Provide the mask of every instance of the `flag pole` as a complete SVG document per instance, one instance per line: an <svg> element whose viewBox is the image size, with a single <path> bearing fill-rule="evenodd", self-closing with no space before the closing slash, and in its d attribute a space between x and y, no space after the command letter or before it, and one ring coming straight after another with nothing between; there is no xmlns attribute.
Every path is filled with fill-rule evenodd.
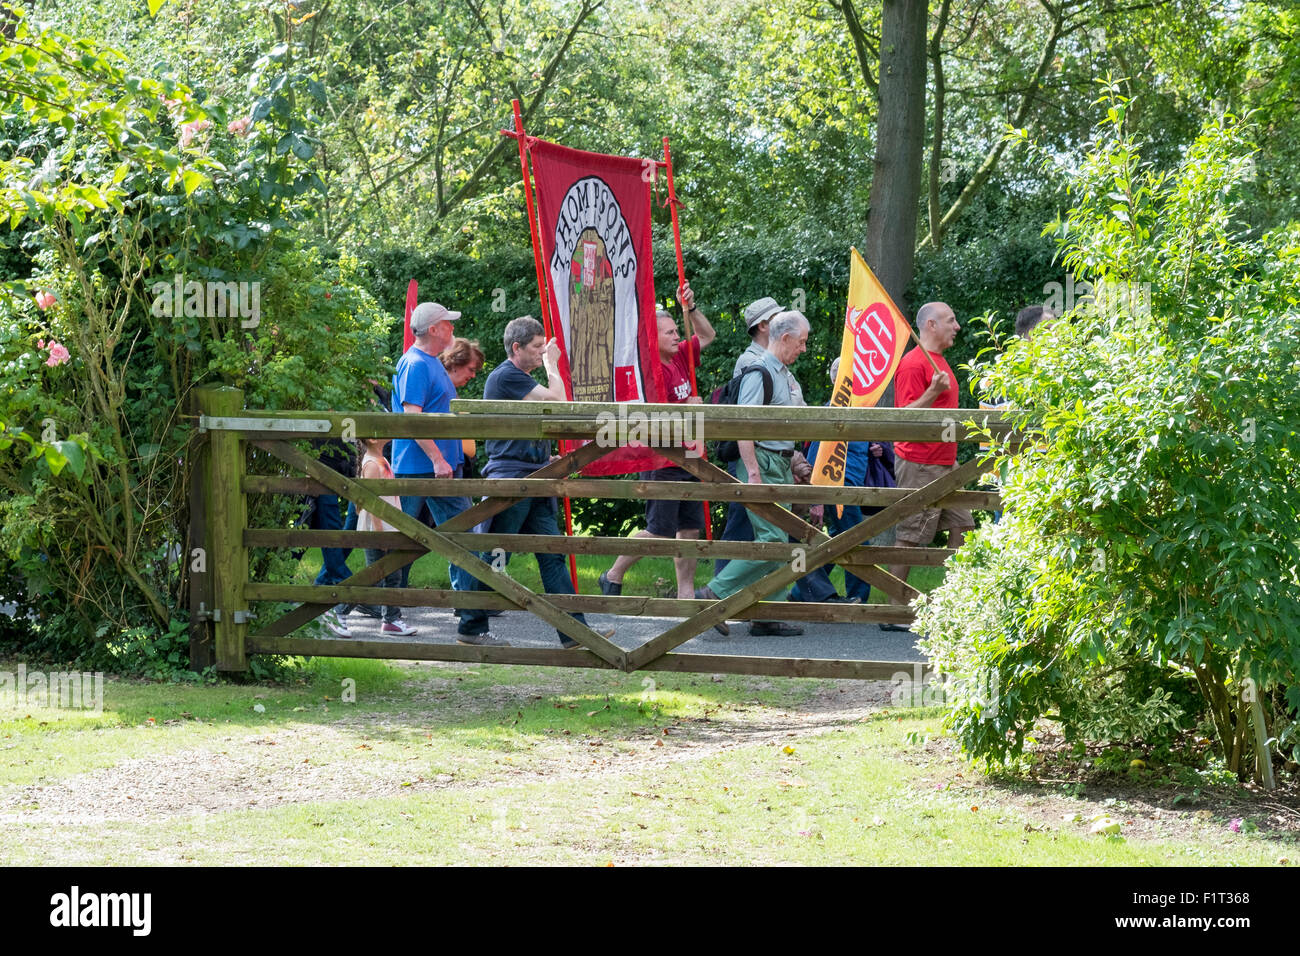
<svg viewBox="0 0 1300 956"><path fill-rule="evenodd" d="M502 130L503 135L513 135L518 143L527 214L532 242L545 337L549 341L553 336L553 324L551 320L550 301L541 254L540 235L534 201L532 184L529 173L527 139L524 131L519 99L512 99L512 106L515 128L514 133ZM570 498L564 497L565 535L572 537L573 530ZM574 593L579 593L576 554L569 554L569 566Z"/></svg>
<svg viewBox="0 0 1300 956"><path fill-rule="evenodd" d="M515 132L501 131L504 135L514 136L518 144L525 198L526 209L534 255L536 276L545 335L548 340L552 337L548 289L545 280L545 272L541 256L540 237L537 221L531 178L529 174L527 138L524 131L519 99L512 99L512 105L515 128Z"/></svg>
<svg viewBox="0 0 1300 956"><path fill-rule="evenodd" d="M669 137L663 137L664 163L667 173L668 202L670 210L674 240L679 289L685 286L685 275L680 233L678 210L679 202L675 194L673 174L669 145ZM696 372L695 352L691 351L692 360L689 364L692 396L698 396ZM683 307L683 315L688 345L694 334L691 311Z"/></svg>
<svg viewBox="0 0 1300 956"><path fill-rule="evenodd" d="M931 355L922 345L910 321L894 301L888 291L875 275L873 270L866 263L864 257L863 262L868 272L880 287L889 303L899 315L903 317L910 337L923 352L934 373L938 374L939 370ZM857 253L856 247L851 247L851 252Z"/></svg>
<svg viewBox="0 0 1300 956"><path fill-rule="evenodd" d="M673 171L669 146L669 137L665 136L663 140L664 154L664 163L667 175L668 199L672 224L679 284L679 289L685 286L685 275L680 233L678 210L679 202L675 193ZM692 397L699 397L696 373L696 361L698 357L690 344L695 335L691 318L691 311L683 307L683 313L687 344L691 359L689 366ZM711 505L706 499L703 504L706 540L712 540Z"/></svg>
<svg viewBox="0 0 1300 956"><path fill-rule="evenodd" d="M408 351L414 341L414 335L410 323L411 317L418 300L418 284L415 279L411 279L408 284L405 312L404 334L403 341L403 352Z"/></svg>

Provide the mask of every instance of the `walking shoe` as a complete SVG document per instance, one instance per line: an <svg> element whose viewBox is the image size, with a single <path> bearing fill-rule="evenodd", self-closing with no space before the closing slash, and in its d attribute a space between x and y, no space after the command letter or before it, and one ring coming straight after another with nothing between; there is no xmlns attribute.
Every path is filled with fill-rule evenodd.
<svg viewBox="0 0 1300 956"><path fill-rule="evenodd" d="M337 614L333 609L322 615L322 620L328 630L337 637L346 638L350 638L352 633L346 621Z"/></svg>
<svg viewBox="0 0 1300 956"><path fill-rule="evenodd" d="M749 633L753 636L798 636L804 634L804 628L778 621L752 621Z"/></svg>
<svg viewBox="0 0 1300 956"><path fill-rule="evenodd" d="M457 639L457 643L464 645L479 646L511 646L508 642L491 634L490 632L474 635L458 634Z"/></svg>
<svg viewBox="0 0 1300 956"><path fill-rule="evenodd" d="M860 603L860 598L856 597L841 596L837 594L825 599L824 603L828 603L848 605L855 605Z"/></svg>
<svg viewBox="0 0 1300 956"><path fill-rule="evenodd" d="M598 579L602 595L613 596L621 595L622 589L622 582L612 582L608 577L606 572L602 572Z"/></svg>
<svg viewBox="0 0 1300 956"><path fill-rule="evenodd" d="M380 631L383 635L406 636L414 635L418 632L417 628L407 625L400 617L392 621L385 621L381 626Z"/></svg>
<svg viewBox="0 0 1300 956"><path fill-rule="evenodd" d="M709 600L716 601L720 599L706 586L695 590L695 598L699 600ZM730 635L730 629L725 620L713 625L715 631L722 636L726 637Z"/></svg>
<svg viewBox="0 0 1300 956"><path fill-rule="evenodd" d="M878 625L882 631L893 632L910 632L910 628L907 626L890 622L885 622Z"/></svg>

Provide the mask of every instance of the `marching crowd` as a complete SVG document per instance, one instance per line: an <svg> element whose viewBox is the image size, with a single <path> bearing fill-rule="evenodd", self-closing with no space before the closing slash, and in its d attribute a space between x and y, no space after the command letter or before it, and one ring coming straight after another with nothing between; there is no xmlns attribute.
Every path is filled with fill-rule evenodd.
<svg viewBox="0 0 1300 956"><path fill-rule="evenodd" d="M458 390L481 371L487 358L478 343L456 336L454 326L462 314L428 301L414 308L409 323L416 340L399 360L390 390L376 388L378 400L394 413L448 412ZM791 369L808 344L809 323L800 311L783 309L772 297L751 302L743 314L752 343L736 360L729 394L738 405L802 406L803 392ZM471 476L476 452L473 441L457 439L393 439L391 462L384 454L386 438L360 441L360 466L339 443L327 443L321 460L349 476L365 478L454 478ZM946 303L930 301L916 313L919 346L903 356L894 380L897 408L957 408L957 379L942 354L954 345L960 325ZM559 364L560 348L536 319L525 315L506 324L503 360L488 375L482 396L487 400L566 401ZM956 442L848 442L845 486L917 488L956 468ZM683 340L671 313L658 311L658 347L669 403L693 403L692 371L716 335L687 285L677 295L695 333ZM739 481L757 485L808 483L817 454L817 443L806 449L789 440L738 440L728 469ZM773 561L717 560L710 581L696 589L696 558L675 557L678 598L725 599L773 570ZM526 477L554 459L550 441L503 437L486 441L483 478ZM927 546L941 529L949 532L949 547L958 547L975 524L969 509L929 508L901 520L894 531L898 547ZM652 500L646 504L646 526L632 537L697 539L705 526L703 502ZM558 535L557 506L552 498L523 498L476 529L497 534ZM791 590L768 599L855 604L868 601L870 585L845 571L846 594L837 593L825 565L797 580ZM406 636L417 632L402 620L399 606L339 605L325 615L326 628L339 637L352 637L352 623L362 617L376 619L383 635ZM468 496L400 495L383 499L430 526L441 525L472 506ZM788 532L736 502L729 505L722 541L790 542ZM352 505L344 521L337 495L317 496L308 523L319 529L391 530L381 519ZM457 609L459 643L498 646L507 643L490 632L489 619L500 611ZM824 512L821 505L811 508L809 520L837 535L880 509L849 506ZM561 554L538 552L535 556L546 593L573 594L573 584ZM325 547L317 585L336 584L348 577L347 549ZM639 556L624 555L598 578L603 595L621 595L624 577ZM1017 315L1016 332L1022 336L1053 315L1040 306L1030 306ZM803 629L787 622L754 620L750 634L795 636ZM487 590L487 586L453 563L449 578L454 591ZM642 474L649 481L697 481L687 470L673 466ZM383 587L406 587L409 565L384 577ZM367 565L379 561L386 552L367 548ZM730 636L727 622L715 625L719 641ZM905 582L909 568L897 565L889 571ZM562 648L582 646L557 631ZM882 630L907 630L901 625L885 623ZM838 358L829 371L833 382L837 377ZM532 374L543 368L544 386Z"/></svg>

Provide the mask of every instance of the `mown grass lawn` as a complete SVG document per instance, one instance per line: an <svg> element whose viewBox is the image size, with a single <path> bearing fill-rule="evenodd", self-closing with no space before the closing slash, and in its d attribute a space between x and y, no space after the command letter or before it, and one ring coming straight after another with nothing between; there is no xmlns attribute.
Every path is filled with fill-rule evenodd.
<svg viewBox="0 0 1300 956"><path fill-rule="evenodd" d="M1294 831L1235 833L1212 813L1157 809L1131 796L1117 803L992 784L937 744L937 713L889 709L887 684L709 676L637 675L551 669L316 659L306 664L298 684L190 686L109 680L102 716L0 706L0 852L10 864L414 864L429 863L708 864L1271 864L1298 859ZM1089 834L1089 820L1101 811L1120 819L1126 836L1122 841Z"/></svg>

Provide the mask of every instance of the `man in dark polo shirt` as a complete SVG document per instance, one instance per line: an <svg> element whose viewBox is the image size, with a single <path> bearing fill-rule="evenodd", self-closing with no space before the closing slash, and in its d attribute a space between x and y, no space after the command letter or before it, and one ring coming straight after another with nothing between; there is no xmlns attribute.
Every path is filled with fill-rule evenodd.
<svg viewBox="0 0 1300 956"><path fill-rule="evenodd" d="M567 395L558 364L560 352L555 339L545 340L542 324L530 316L515 318L505 327L504 342L507 359L489 374L484 389L484 400L533 401L567 401ZM551 461L550 440L514 439L488 439L485 444L488 460L482 475L487 478L524 478ZM492 517L487 531L496 534L533 534L560 535L555 498L524 498ZM481 609L460 609L457 642L472 645L504 646L509 643L489 633L488 612ZM550 594L574 594L574 590L563 555L551 553L535 553L543 588ZM548 385L539 385L529 372L544 366ZM557 631L562 648L577 649L582 645ZM473 580L470 590L489 590L482 582ZM578 613L572 616L586 624L585 615Z"/></svg>
<svg viewBox="0 0 1300 956"><path fill-rule="evenodd" d="M945 302L930 302L921 307L916 318L920 346L912 349L901 361L894 380L896 406L902 408L958 408L957 378L941 353L952 347L960 327L953 311ZM896 484L901 488L918 488L937 480L957 467L955 442L898 442L894 444ZM928 545L940 530L949 530L949 547L961 548L966 533L974 528L974 520L968 509L934 507L925 509L900 521L896 527L897 547L918 547ZM909 567L899 565L888 568L894 576L906 581ZM882 630L905 631L907 627L889 623L880 625Z"/></svg>
<svg viewBox="0 0 1300 956"><path fill-rule="evenodd" d="M714 341L716 333L704 314L695 307L695 296L688 284L679 289L678 296L685 312L691 315L695 333L688 342L681 339L672 315L664 310L657 311L658 345L668 402L678 404L700 403L701 399L691 391L691 370L698 365L701 352ZM633 533L632 538L657 538L698 539L704 524L703 504L700 500L684 501L648 500L646 504L646 529ZM598 579L602 592L607 595L620 595L625 574L642 556L623 555ZM694 598L696 558L676 557L674 562L678 599ZM670 466L641 473L642 480L665 481L699 481L681 467Z"/></svg>

